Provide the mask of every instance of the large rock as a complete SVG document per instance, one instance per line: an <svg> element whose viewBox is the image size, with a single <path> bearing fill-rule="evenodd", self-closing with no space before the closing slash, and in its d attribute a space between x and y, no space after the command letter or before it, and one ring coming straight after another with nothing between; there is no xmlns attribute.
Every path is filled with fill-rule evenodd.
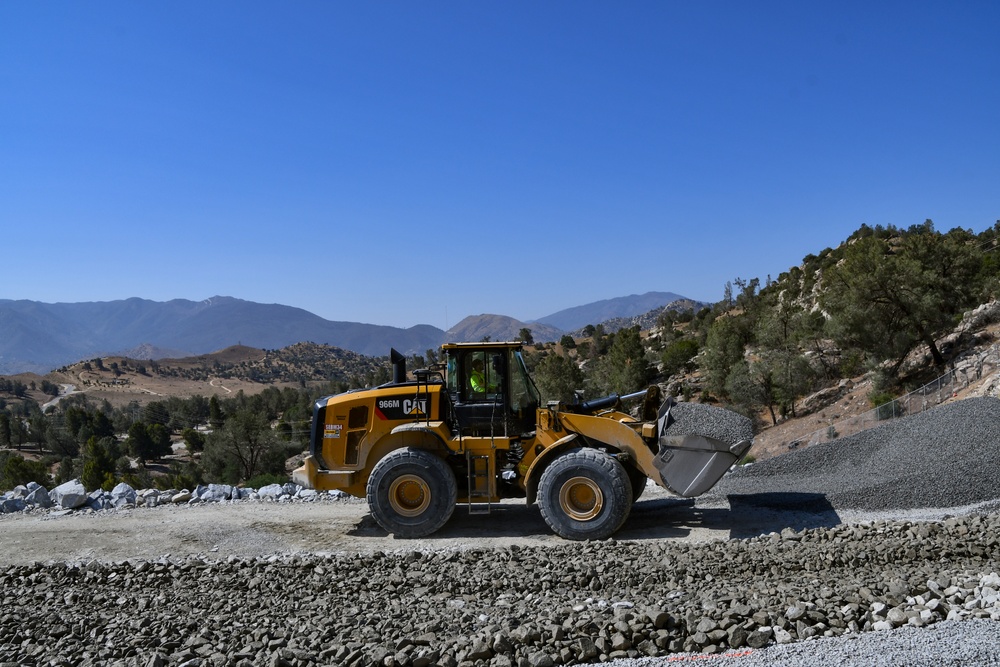
<svg viewBox="0 0 1000 667"><path fill-rule="evenodd" d="M203 501L210 502L217 502L232 499L233 487L225 484L209 484L205 493L200 496Z"/></svg>
<svg viewBox="0 0 1000 667"><path fill-rule="evenodd" d="M49 493L44 487L34 482L30 482L27 486L28 492L24 499L28 504L43 508L50 508L53 504Z"/></svg>
<svg viewBox="0 0 1000 667"><path fill-rule="evenodd" d="M270 484L259 489L257 493L262 498L277 498L284 494L284 491L282 485L276 484Z"/></svg>
<svg viewBox="0 0 1000 667"><path fill-rule="evenodd" d="M6 498L0 501L0 513L12 513L22 511L28 506L22 498L10 497L11 498Z"/></svg>
<svg viewBox="0 0 1000 667"><path fill-rule="evenodd" d="M88 499L88 495L82 483L79 479L74 479L57 486L50 495L53 502L65 509L75 509L85 504Z"/></svg>
<svg viewBox="0 0 1000 667"><path fill-rule="evenodd" d="M101 489L96 489L88 495L85 505L95 511L105 510L113 507L111 503L110 495Z"/></svg>
<svg viewBox="0 0 1000 667"><path fill-rule="evenodd" d="M136 490L126 483L123 482L116 485L111 492L111 502L114 507L122 507L129 504L136 505L137 494Z"/></svg>

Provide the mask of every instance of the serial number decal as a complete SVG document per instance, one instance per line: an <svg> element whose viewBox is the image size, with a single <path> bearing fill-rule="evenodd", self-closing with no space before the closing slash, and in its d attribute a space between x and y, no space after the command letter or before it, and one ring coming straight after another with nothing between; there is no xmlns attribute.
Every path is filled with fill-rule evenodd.
<svg viewBox="0 0 1000 667"><path fill-rule="evenodd" d="M325 439L336 439L341 438L342 424L325 424L325 431L323 437Z"/></svg>

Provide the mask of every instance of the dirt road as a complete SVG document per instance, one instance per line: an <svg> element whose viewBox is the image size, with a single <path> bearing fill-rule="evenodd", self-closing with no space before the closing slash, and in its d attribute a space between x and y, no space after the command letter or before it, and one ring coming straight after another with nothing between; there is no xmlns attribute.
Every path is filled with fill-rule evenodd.
<svg viewBox="0 0 1000 667"><path fill-rule="evenodd" d="M466 507L460 505L442 531L420 540L400 540L386 534L373 520L364 502L357 499L280 503L251 501L129 509L97 513L63 511L0 515L0 563L26 563L34 561L114 561L192 555L222 558L229 556L253 557L300 552L325 553L353 553L453 549L559 545L566 543L550 532L537 509L514 499L494 506L490 515L470 515ZM635 506L624 528L614 538L620 540L705 541L756 536L789 528L797 529L834 525L851 520L829 508L810 506L807 511L750 503L738 498L701 498L697 502L677 499L652 486Z"/></svg>

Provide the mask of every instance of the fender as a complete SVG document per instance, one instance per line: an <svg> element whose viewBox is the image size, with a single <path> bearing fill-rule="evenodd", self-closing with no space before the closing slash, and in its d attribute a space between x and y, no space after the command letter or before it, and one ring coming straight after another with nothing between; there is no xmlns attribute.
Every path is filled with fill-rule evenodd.
<svg viewBox="0 0 1000 667"><path fill-rule="evenodd" d="M526 503L530 506L535 503L539 481L544 470L552 460L565 451L579 445L576 441L578 437L578 433L570 433L543 450L532 462L525 476Z"/></svg>
<svg viewBox="0 0 1000 667"><path fill-rule="evenodd" d="M366 488L369 476L379 461L393 451L404 448L410 448L427 450L443 458L451 451L446 444L446 438L440 434L447 431L447 426L440 422L401 424L382 437L366 451L358 469L351 473L349 486L339 487L346 493L361 498L366 497Z"/></svg>

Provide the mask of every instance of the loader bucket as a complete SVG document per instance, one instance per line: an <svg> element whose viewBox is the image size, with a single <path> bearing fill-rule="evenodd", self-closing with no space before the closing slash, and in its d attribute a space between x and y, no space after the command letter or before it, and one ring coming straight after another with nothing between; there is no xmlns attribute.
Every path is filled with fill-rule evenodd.
<svg viewBox="0 0 1000 667"><path fill-rule="evenodd" d="M664 487L682 497L694 497L709 491L730 468L745 456L752 444L752 424L743 416L725 409L699 404L675 404L669 397L661 407L658 418L659 450L652 462L659 473Z"/></svg>

